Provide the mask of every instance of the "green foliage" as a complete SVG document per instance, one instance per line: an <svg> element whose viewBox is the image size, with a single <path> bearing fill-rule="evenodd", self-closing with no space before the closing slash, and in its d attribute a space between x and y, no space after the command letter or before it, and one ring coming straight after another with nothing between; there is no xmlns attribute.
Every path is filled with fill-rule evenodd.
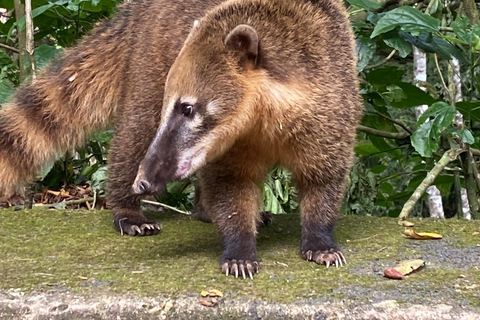
<svg viewBox="0 0 480 320"><path fill-rule="evenodd" d="M442 0L433 0L429 5L428 14L412 7L405 6L381 12L368 6L352 2L356 8L363 8L366 14L364 19L354 19L353 25L357 40L357 51L359 59L358 69L360 73L365 109L362 125L379 130L392 133L408 132L410 136L404 139L389 139L370 133L359 133L359 140L355 149L357 156L350 178L344 210L347 213L397 216L403 205L434 166L441 155L450 148L457 147L462 143L475 147L480 146L480 105L478 101L480 83L479 70L479 45L480 27L469 23L468 19L454 12L446 10ZM426 52L429 62L427 66L428 82L420 84L428 90L423 91L414 84L412 50L412 44ZM448 68L449 60L454 57L460 60L464 102L453 102L452 86L445 87L444 82L450 85L452 81ZM445 199L451 196L454 178L451 171L445 171L434 181ZM458 127L452 125L457 110L463 114L466 127ZM429 109L416 121L413 107L427 105ZM426 207L424 198L415 209L416 213L422 215ZM451 165L450 170L457 170L458 162ZM349 10L354 14L358 14L358 10ZM460 183L464 185L463 175Z"/></svg>
<svg viewBox="0 0 480 320"><path fill-rule="evenodd" d="M404 6L403 7L397 8L388 12L379 19L375 26L371 36L373 38L379 35L390 31L398 27L403 31L416 35L423 31L430 32L434 32L438 30L440 24L439 20L432 17L412 7Z"/></svg>
<svg viewBox="0 0 480 320"><path fill-rule="evenodd" d="M455 117L455 107L451 106L444 102L436 102L429 107L420 117L418 121L419 127L414 133L411 138L412 142L412 145L419 154L424 157L431 157L433 152L437 151L439 147L441 133L451 125Z"/></svg>

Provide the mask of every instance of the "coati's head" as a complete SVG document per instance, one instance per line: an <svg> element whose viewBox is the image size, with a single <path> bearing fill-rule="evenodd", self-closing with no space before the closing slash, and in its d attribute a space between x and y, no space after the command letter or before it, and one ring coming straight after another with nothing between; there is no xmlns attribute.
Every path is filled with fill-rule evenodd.
<svg viewBox="0 0 480 320"><path fill-rule="evenodd" d="M169 72L166 83L161 122L155 137L148 150L140 166L133 188L134 193L154 192L161 190L168 181L188 177L207 163L219 158L234 144L237 139L253 127L256 101L258 96L258 89L254 82L258 73L259 39L256 30L248 25L241 24L228 28L220 23L210 23L203 27L201 22L195 25L179 55Z"/></svg>

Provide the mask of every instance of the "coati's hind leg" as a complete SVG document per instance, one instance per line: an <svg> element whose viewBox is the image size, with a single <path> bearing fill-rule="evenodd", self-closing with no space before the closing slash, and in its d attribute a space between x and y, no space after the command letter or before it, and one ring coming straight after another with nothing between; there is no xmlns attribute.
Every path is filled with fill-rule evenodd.
<svg viewBox="0 0 480 320"><path fill-rule="evenodd" d="M301 200L302 230L301 247L301 255L303 259L328 266L332 265L341 266L346 260L333 239L333 230L342 201L344 194L344 187L345 183L342 176L338 180L324 181L323 182L317 181L313 182L300 179L298 183Z"/></svg>
<svg viewBox="0 0 480 320"><path fill-rule="evenodd" d="M145 236L157 234L161 230L161 225L153 220L146 218L140 210L140 204L141 196L135 195L131 192L132 185L137 173L139 164L144 156L155 133L157 124L153 116L147 111L136 108L129 108L123 115L118 126L118 130L112 142L109 159L108 200L109 204L112 208L115 229L123 234L127 234L133 236Z"/></svg>
<svg viewBox="0 0 480 320"><path fill-rule="evenodd" d="M256 228L258 217L258 208L259 190L254 181L241 175L239 171L226 164L208 164L199 174L203 202L213 221L217 226L222 241L223 251L220 261L220 267L223 273L230 275L253 278L253 274L258 272L259 264L256 245Z"/></svg>

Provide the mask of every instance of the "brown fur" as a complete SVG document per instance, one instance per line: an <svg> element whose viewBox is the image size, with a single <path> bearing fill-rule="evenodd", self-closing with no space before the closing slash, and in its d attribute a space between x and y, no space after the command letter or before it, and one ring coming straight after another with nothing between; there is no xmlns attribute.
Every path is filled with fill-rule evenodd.
<svg viewBox="0 0 480 320"><path fill-rule="evenodd" d="M224 250L220 263L224 273L250 272L257 271L258 261L256 250L256 222L259 218L258 206L259 196L257 185L265 176L269 167L281 164L292 171L300 191L302 216L302 238L301 251L303 258L328 265L342 263L341 254L332 237L333 228L343 196L346 176L352 164L355 131L362 109L358 93L354 40L343 4L335 0L312 1L272 0L230 0L209 11L190 35L168 75L160 128L143 161L133 187L138 192L158 189L169 180L188 175L197 170L202 194L202 206L217 225L222 239ZM182 112L184 104L191 105L195 113L185 116ZM209 105L215 102L215 112L209 112ZM166 151L167 145L176 147Z"/></svg>
<svg viewBox="0 0 480 320"><path fill-rule="evenodd" d="M168 71L196 19L200 18L208 8L218 4L222 0L191 0L187 3L182 1L161 0L151 1L145 0L123 5L115 18L96 28L75 47L69 50L55 63L40 74L36 81L19 89L12 103L2 106L0 113L0 198L7 196L23 183L34 178L42 168L75 146L81 145L91 132L104 128L116 119L117 131L110 150L109 165L108 200L113 209L116 228L133 235L157 233L156 225L144 217L140 211L139 197L131 194L130 190L140 162L145 153L159 123L165 80Z"/></svg>

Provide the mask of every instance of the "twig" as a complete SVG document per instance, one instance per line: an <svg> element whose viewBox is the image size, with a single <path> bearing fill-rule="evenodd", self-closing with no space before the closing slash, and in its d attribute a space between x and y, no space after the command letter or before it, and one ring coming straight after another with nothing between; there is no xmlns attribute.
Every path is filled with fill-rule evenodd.
<svg viewBox="0 0 480 320"><path fill-rule="evenodd" d="M88 198L79 199L67 201L62 201L58 203L48 204L35 204L34 207L40 207L53 208L57 205L61 203L63 203L66 205L70 205L81 204L89 201L93 201L91 200L95 199L90 197Z"/></svg>
<svg viewBox="0 0 480 320"><path fill-rule="evenodd" d="M480 150L478 149L470 148L470 150L472 154L472 155L476 156L480 156Z"/></svg>
<svg viewBox="0 0 480 320"><path fill-rule="evenodd" d="M17 49L8 45L1 43L0 42L0 47L11 51L17 53L21 52Z"/></svg>
<svg viewBox="0 0 480 320"><path fill-rule="evenodd" d="M144 199L140 201L147 204L149 204L164 207L164 208L183 214L188 215L192 214L189 212L180 210L174 207L158 202L147 200Z"/></svg>
<svg viewBox="0 0 480 320"><path fill-rule="evenodd" d="M406 138L410 136L411 135L407 132L396 133L377 130L372 128L360 125L357 128L357 130L370 134L386 138L393 139L401 140Z"/></svg>
<svg viewBox="0 0 480 320"><path fill-rule="evenodd" d="M437 69L437 70L441 79L443 85L446 91L449 92L448 86L447 86L442 73L439 65L438 58L437 54L435 52L434 57L435 62Z"/></svg>
<svg viewBox="0 0 480 320"><path fill-rule="evenodd" d="M457 148L455 149L451 149L444 153L442 157L417 188L406 203L405 203L399 216L400 221L405 220L409 217L408 216L413 209L415 205L421 197L425 192L427 188L431 185L447 164L453 161L462 153L467 151L463 149Z"/></svg>
<svg viewBox="0 0 480 320"><path fill-rule="evenodd" d="M369 113L372 113L378 115L391 122L395 124L396 124L402 128L411 135L414 133L406 126L406 125L399 121L393 119L385 115L380 112L376 111L369 111Z"/></svg>
<svg viewBox="0 0 480 320"><path fill-rule="evenodd" d="M386 58L376 63L365 67L364 70L367 70L375 68L380 66L387 62L387 61L391 59L396 52L395 48Z"/></svg>

